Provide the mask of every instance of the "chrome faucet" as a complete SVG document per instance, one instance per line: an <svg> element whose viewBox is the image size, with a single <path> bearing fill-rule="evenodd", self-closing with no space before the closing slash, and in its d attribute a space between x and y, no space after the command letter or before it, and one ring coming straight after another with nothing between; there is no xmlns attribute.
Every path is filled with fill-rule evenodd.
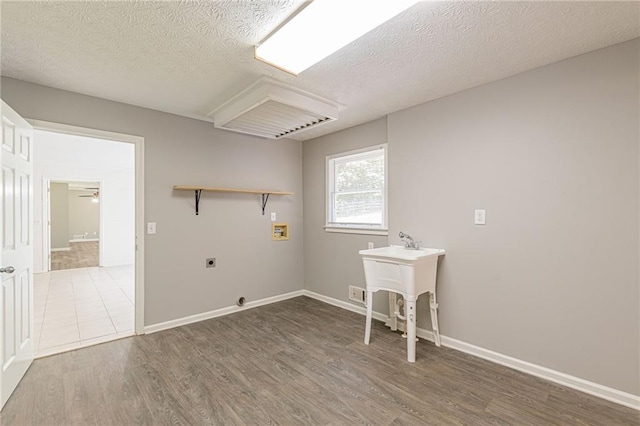
<svg viewBox="0 0 640 426"><path fill-rule="evenodd" d="M411 236L401 231L399 233L399 237L403 240L406 249L411 249L416 250L420 248L419 246L419 242L415 242Z"/></svg>

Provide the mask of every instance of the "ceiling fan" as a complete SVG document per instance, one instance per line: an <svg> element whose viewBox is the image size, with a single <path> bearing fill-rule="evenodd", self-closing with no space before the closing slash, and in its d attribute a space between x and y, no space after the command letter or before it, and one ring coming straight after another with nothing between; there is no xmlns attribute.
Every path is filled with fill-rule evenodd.
<svg viewBox="0 0 640 426"><path fill-rule="evenodd" d="M91 195L80 195L77 197L86 197L91 198L91 201L95 203L98 203L99 201L99 188L86 188L84 189L91 190L95 189L96 191Z"/></svg>

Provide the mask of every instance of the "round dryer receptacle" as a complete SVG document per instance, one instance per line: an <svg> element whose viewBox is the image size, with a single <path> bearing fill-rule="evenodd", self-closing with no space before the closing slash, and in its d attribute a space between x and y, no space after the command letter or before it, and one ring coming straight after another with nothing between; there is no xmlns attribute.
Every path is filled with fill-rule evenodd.
<svg viewBox="0 0 640 426"><path fill-rule="evenodd" d="M245 297L240 297L237 301L236 303L238 307L239 305L240 307L244 305L246 300Z"/></svg>

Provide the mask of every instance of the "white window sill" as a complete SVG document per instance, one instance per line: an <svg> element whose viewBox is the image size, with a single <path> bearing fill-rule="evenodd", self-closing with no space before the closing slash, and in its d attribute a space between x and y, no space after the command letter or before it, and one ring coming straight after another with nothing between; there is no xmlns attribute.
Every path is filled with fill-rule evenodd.
<svg viewBox="0 0 640 426"><path fill-rule="evenodd" d="M371 229L359 228L337 227L333 227L325 226L324 228L326 232L333 233L359 234L364 235L369 235L388 236L388 229Z"/></svg>

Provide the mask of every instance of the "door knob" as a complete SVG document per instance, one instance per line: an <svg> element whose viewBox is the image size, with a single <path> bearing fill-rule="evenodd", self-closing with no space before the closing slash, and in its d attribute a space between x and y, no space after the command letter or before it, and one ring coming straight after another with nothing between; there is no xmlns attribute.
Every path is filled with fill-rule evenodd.
<svg viewBox="0 0 640 426"><path fill-rule="evenodd" d="M0 273L6 273L10 274L14 272L15 270L16 269L12 266L7 266L9 267L4 267L0 268Z"/></svg>

